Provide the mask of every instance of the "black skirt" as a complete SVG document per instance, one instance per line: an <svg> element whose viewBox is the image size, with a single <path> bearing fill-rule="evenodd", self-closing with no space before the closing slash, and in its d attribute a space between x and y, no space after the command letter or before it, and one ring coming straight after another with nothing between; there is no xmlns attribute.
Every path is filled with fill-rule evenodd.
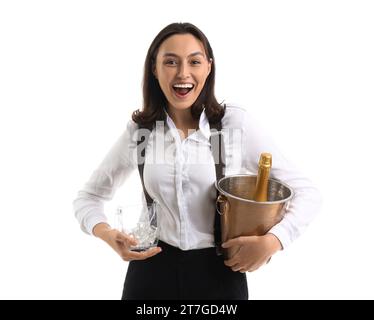
<svg viewBox="0 0 374 320"><path fill-rule="evenodd" d="M245 273L234 272L228 267L224 265L224 261L222 256L217 256L214 248L208 248L184 251L159 240L159 246L163 249L160 253L152 257L145 260L134 260L129 263L122 296L122 300L182 300L186 299L231 300L248 300L248 293L247 282Z"/></svg>

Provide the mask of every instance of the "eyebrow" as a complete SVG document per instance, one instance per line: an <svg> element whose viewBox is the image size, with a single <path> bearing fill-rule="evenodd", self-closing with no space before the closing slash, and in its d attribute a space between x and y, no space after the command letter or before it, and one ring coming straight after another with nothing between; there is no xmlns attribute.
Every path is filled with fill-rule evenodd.
<svg viewBox="0 0 374 320"><path fill-rule="evenodd" d="M187 56L190 57L200 55L204 57L204 54L202 52L198 51L193 53L192 53L189 55ZM174 57L180 57L177 54L169 52L167 52L162 56L165 57L171 56Z"/></svg>

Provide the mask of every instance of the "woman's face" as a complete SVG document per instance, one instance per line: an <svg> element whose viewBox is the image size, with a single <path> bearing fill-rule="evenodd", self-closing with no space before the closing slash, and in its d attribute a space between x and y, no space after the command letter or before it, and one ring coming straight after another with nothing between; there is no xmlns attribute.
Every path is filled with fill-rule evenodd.
<svg viewBox="0 0 374 320"><path fill-rule="evenodd" d="M169 106L179 110L188 109L196 100L200 93L211 70L211 61L208 61L202 42L190 34L177 35L169 36L160 46L156 59L156 64L154 69L154 73L164 94L168 100Z"/></svg>

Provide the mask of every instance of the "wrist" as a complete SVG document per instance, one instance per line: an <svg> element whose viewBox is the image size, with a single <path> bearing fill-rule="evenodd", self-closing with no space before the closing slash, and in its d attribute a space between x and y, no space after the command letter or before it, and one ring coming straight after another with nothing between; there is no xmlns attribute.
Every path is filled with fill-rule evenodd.
<svg viewBox="0 0 374 320"><path fill-rule="evenodd" d="M268 240L269 245L271 249L274 253L283 249L283 247L279 239L275 235L271 233L267 233L265 236Z"/></svg>
<svg viewBox="0 0 374 320"><path fill-rule="evenodd" d="M103 240L106 233L111 230L111 228L109 224L105 223L99 223L95 225L92 232L94 236L99 238Z"/></svg>

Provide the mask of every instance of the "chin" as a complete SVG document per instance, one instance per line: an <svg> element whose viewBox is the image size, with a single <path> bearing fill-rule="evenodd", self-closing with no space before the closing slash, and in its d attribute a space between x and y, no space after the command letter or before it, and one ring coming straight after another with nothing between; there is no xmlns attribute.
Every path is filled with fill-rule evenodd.
<svg viewBox="0 0 374 320"><path fill-rule="evenodd" d="M193 105L196 100L197 99L189 99L189 101L177 101L173 100L171 103L169 102L170 105L176 109L180 110L184 110L189 108Z"/></svg>

